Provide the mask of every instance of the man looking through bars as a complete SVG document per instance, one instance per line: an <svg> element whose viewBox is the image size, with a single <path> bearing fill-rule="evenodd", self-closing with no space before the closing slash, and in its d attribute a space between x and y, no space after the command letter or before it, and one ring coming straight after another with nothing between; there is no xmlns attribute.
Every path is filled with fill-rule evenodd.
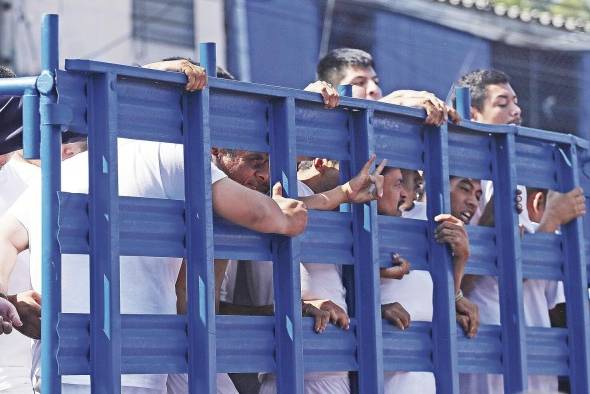
<svg viewBox="0 0 590 394"><path fill-rule="evenodd" d="M212 201L214 211L222 217L256 231L282 234L291 236L301 233L304 229L308 218L304 203L278 196L273 199L248 189L232 181L212 164ZM120 180L119 187L120 195L160 198L184 199L183 149L181 145L119 139L118 145ZM176 296L174 288L180 266L180 259L136 257L121 257L121 313L176 313ZM40 193L38 188L33 188L23 195L7 215L0 220L0 291L5 291L16 254L24 249L30 249L36 279L33 284L36 289L40 290ZM89 288L88 258L80 256L64 255L62 265L64 289L63 312L88 312ZM88 167L88 154L81 154L63 163L62 169L63 191L87 193ZM126 375L122 377L123 393L150 393L154 390L166 391L166 375ZM87 379L64 377L63 392L86 392L89 388ZM188 77L188 87L203 87L206 76L203 69L185 65L184 72L195 74ZM0 315L10 324L20 324L15 308L5 299L0 299ZM124 278L135 278L131 281Z"/></svg>
<svg viewBox="0 0 590 394"><path fill-rule="evenodd" d="M384 318L400 307L395 308L393 304L399 303L407 309L406 314L401 313L392 319L400 320L405 328L410 327L410 320L431 322L433 314L433 285L431 276L427 271L415 270L410 271L403 260L399 266L381 270L381 301ZM462 177L451 177L450 182L451 206L451 214L438 215L435 219L439 224L436 229L435 236L437 242L448 244L453 252L455 287L457 291L460 287L465 266L470 255L469 240L464 226L468 224L476 210L482 192L479 180ZM384 196L378 202L378 211L380 215L396 216L410 219L427 220L425 203L417 202L413 210L401 212L400 208L411 196L407 195L403 185L402 170L388 166L384 172ZM436 386L434 376L431 372L385 372L384 391L388 394L400 392L421 394L426 393L436 393ZM472 337L476 335L479 325L479 314L476 306L457 292L456 303L457 320L467 336Z"/></svg>
<svg viewBox="0 0 590 394"><path fill-rule="evenodd" d="M456 83L460 86L469 87L471 99L471 119L480 123L495 124L521 124L521 113L517 95L511 85L509 75L497 70L478 70L465 75ZM519 215L519 223L529 232L554 232L562 225L585 214L583 190L578 187L567 193L549 191L546 196L547 205L543 210L539 203L535 204L531 203L524 187L518 186L523 191L521 197L526 203L526 209ZM523 285L523 301L526 326L550 327L548 311L565 300L562 283L553 281L525 279ZM497 277L468 275L463 284L466 295L479 306L482 323L500 325L500 312L498 282ZM460 380L461 393L500 393L504 392L502 375L462 374ZM493 208L493 186L491 182L486 182L480 208L483 212L481 218L473 218L482 225L494 225ZM558 391L556 376L538 375L530 375L528 379L528 390ZM541 198L544 194L535 193L533 198Z"/></svg>

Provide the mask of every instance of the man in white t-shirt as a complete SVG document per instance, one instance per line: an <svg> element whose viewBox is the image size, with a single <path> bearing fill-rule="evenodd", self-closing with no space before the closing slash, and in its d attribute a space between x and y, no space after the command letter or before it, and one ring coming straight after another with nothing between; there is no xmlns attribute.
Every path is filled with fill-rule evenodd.
<svg viewBox="0 0 590 394"><path fill-rule="evenodd" d="M119 195L126 196L178 199L184 199L183 147L179 145L120 139L118 143L119 165ZM244 187L229 179L212 164L212 183L213 209L220 216L256 231L282 234L292 236L299 234L304 230L307 220L307 212L304 203L276 195L273 199ZM137 257L121 257L121 313L137 313L176 314L176 296L174 287L180 269L180 259ZM31 253L31 273L33 288L40 292L40 191L33 188L23 195L5 216L0 219L0 292L5 292L16 254L28 248ZM63 298L62 311L88 313L89 297L88 257L64 255L62 262ZM62 168L62 190L70 192L88 192L88 154L81 154L65 162ZM122 379L123 392L166 392L166 375L124 375ZM63 377L63 389L75 392L88 390L88 380L81 377ZM4 299L0 297L0 316L7 322L20 323L13 306ZM160 295L152 298L154 292Z"/></svg>
<svg viewBox="0 0 590 394"><path fill-rule="evenodd" d="M520 124L522 119L517 96L510 83L510 78L505 73L495 70L478 70L465 75L458 81L458 85L470 88L471 101L471 119L478 122L492 124ZM539 194L529 196L524 187L519 185L521 195L516 198L524 199L528 204L519 217L519 224L525 228L527 232L554 232L562 225L586 213L582 188L576 188L565 194L550 191L547 196L547 207L540 213L540 205L531 203ZM561 284L554 281L532 280L528 279L523 282L523 301L526 324L530 326L550 327L549 312L558 303L564 301L563 289ZM481 323L501 325L500 316L498 282L496 277L480 276L466 278L465 290L470 299L479 306L481 314ZM503 393L502 375L462 374L460 378L461 393ZM553 376L536 376L530 375L527 386L530 390L557 391L557 378ZM491 213L492 186L490 181L486 187L482 211ZM484 225L494 225L493 215L484 214L479 222ZM541 222L537 227L535 221ZM485 204L489 205L484 209Z"/></svg>
<svg viewBox="0 0 590 394"><path fill-rule="evenodd" d="M222 301L220 311L225 314L272 314L273 308L272 262L254 262L248 263L231 261L229 265L221 291ZM346 310L345 290L342 284L340 267L332 264L322 264L304 263L301 267L301 276L302 298L305 303L302 311L314 310L310 305L328 314L330 321L343 328L348 328L349 320ZM345 184L337 186L321 194L316 194L302 182L298 181L299 198L311 209L333 210L343 203L368 201L375 198L381 193L383 180L381 174L385 161L371 175L370 168L376 157L372 157L357 176ZM268 156L264 153L213 149L213 161L227 173L229 177L253 189L265 193L268 189ZM336 393L346 393L350 391L347 372L332 372L328 373L306 373L305 378L305 393L327 392ZM265 374L260 393L276 393L276 383L273 375ZM243 305L235 291L239 286L247 286L247 305ZM327 321L315 326L316 332L322 332ZM240 268L247 269L245 277L239 278L237 273ZM240 280L246 283L235 283Z"/></svg>
<svg viewBox="0 0 590 394"><path fill-rule="evenodd" d="M15 333L9 337L0 337L0 349L4 349L0 355L0 390L18 387L30 389L31 385L30 377L31 355L31 347L30 340L20 333ZM40 175L39 160L25 160L22 155L22 150L12 153L9 161L0 170L0 213L5 213L30 184L38 182ZM10 298L21 305L27 304L34 308L38 308L37 302L38 294L32 290L29 268L29 254L27 250L17 255L17 261L13 270L7 293L11 294ZM86 141L80 141L62 144L62 159L64 160L86 150ZM6 369L7 374L2 373Z"/></svg>
<svg viewBox="0 0 590 394"><path fill-rule="evenodd" d="M393 321L399 321L405 328L409 326L409 320L431 322L433 313L433 285L430 273L426 271L414 270L406 276L408 268L402 260L400 265L381 270L381 297L382 309L389 305L402 304L407 313L399 312L393 306L389 308L389 313L393 315ZM448 243L454 251L455 292L459 291L465 265L469 256L469 243L464 227L475 212L478 200L481 196L481 189L479 181L461 177L452 177L450 181L451 205L451 215L440 215L434 219L440 223L435 236L438 242ZM400 169L389 167L384 172L384 195L378 202L378 212L383 215L396 216L412 219L427 220L425 203L414 202L411 210L402 213L399 206L409 206L407 200L415 196L407 195L403 187L403 177ZM427 393L436 393L436 386L434 376L431 372L385 372L384 391L388 394L399 392L420 394ZM478 309L459 293L456 303L457 320L470 338L476 334L479 324Z"/></svg>

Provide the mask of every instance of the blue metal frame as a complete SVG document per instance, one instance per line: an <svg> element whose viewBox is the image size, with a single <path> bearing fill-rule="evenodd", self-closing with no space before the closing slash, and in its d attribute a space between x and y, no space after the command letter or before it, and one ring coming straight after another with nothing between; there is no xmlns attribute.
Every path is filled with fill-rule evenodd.
<svg viewBox="0 0 590 394"><path fill-rule="evenodd" d="M423 126L424 111L343 97L340 108L326 111L319 95L298 90L215 79L214 47L201 48L201 60L210 77L208 88L196 93L179 92L186 81L184 75L83 60L66 61L66 71L58 71L57 15L44 16L41 76L0 81L0 92L25 96L23 112L26 154L36 157L40 138L43 178L43 306L42 391L59 394L61 374L91 374L93 392L120 392L120 373L189 373L190 392L215 392L215 372L254 371L276 373L280 393L303 393L305 371L355 371L360 392L382 392L384 370L434 371L439 393L458 393L458 373L503 373L507 393L526 389L527 374L570 375L573 394L589 392L590 368L587 255L588 242L581 218L563 227L562 234L537 234L520 240L513 198L517 183L566 191L580 184L584 162L577 157L588 154L589 142L578 137L513 126L491 126L467 122L438 128ZM426 169L429 200L427 223L377 216L375 203L352 206L352 212L310 212L308 230L298 238L258 234L212 217L209 147L239 148L270 153L272 182L281 181L286 196L297 196L296 159L298 155L331 157L357 172L373 152L389 159L392 166ZM468 226L472 255L466 273L499 276L502 326L482 326L476 339L466 339L456 327L451 256L446 248L433 241L434 216L450 210L448 175L463 175L496 181L496 229ZM183 257L187 258L188 316L119 315L119 256L137 255ZM117 137L184 143L185 202L144 198L117 197ZM417 323L403 333L380 321L378 267L388 265L392 249L410 256L415 268L430 270L434 283L434 318L432 324ZM214 316L213 258L274 260L275 317ZM329 329L320 336L312 332L310 319L301 319L299 261L337 264L354 273L349 287L351 330ZM568 330L525 327L522 306L522 280L528 278L564 280L568 304ZM89 135L90 181L89 194L60 193L60 131L69 127ZM91 315L61 314L61 253L90 254L91 264ZM156 350L145 346L145 338L158 341ZM459 97L465 117L469 104Z"/></svg>

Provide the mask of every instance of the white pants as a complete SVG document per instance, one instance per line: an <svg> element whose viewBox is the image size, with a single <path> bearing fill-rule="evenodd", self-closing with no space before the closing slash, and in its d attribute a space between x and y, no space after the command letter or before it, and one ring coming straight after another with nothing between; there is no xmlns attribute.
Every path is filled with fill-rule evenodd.
<svg viewBox="0 0 590 394"><path fill-rule="evenodd" d="M169 374L167 381L167 394L184 394L188 393L188 374ZM235 387L233 383L227 374L223 373L218 373L216 381L217 383L217 394L239 394Z"/></svg>
<svg viewBox="0 0 590 394"><path fill-rule="evenodd" d="M350 394L350 385L348 376L343 376L339 375L333 376L328 375L324 377L318 376L315 372L314 377L310 379L305 379L304 384L304 394ZM276 380L274 375L265 375L262 384L259 394L277 394Z"/></svg>
<svg viewBox="0 0 590 394"><path fill-rule="evenodd" d="M408 394L436 394L436 386L434 374L430 372L385 372L384 377L384 394L395 394L399 393Z"/></svg>
<svg viewBox="0 0 590 394"><path fill-rule="evenodd" d="M62 384L62 394L90 394L90 386L86 385L70 384ZM147 388L137 387L121 386L121 394L167 394L159 390Z"/></svg>

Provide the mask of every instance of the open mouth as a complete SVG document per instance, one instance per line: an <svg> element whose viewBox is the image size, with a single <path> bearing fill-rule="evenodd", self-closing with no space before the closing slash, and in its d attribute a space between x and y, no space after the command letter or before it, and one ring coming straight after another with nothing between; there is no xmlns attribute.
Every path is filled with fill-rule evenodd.
<svg viewBox="0 0 590 394"><path fill-rule="evenodd" d="M460 213L459 218L465 224L469 224L471 219L473 215L471 212L467 211L464 211Z"/></svg>

